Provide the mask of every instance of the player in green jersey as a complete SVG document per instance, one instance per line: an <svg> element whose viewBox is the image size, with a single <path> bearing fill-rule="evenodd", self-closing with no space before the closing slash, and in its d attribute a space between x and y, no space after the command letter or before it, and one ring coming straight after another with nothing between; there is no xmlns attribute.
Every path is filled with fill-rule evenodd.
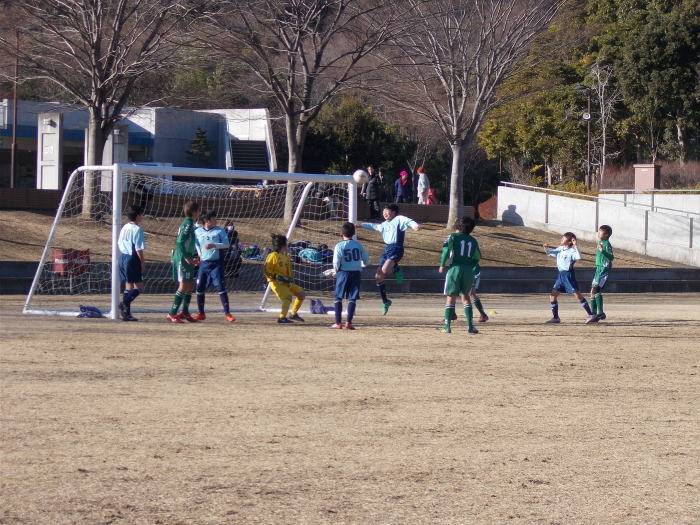
<svg viewBox="0 0 700 525"><path fill-rule="evenodd" d="M455 306L457 295L461 295L469 333L474 334L478 333L473 324L473 316L470 295L474 279L474 269L481 257L478 242L470 234L475 226L474 220L465 216L458 224L455 233L450 234L444 243L439 270L440 273L444 273L448 259L452 260L446 275L444 293L447 297L444 315L444 325L441 331L451 334L451 322L455 316Z"/></svg>
<svg viewBox="0 0 700 525"><path fill-rule="evenodd" d="M198 203L189 201L184 204L183 211L185 218L179 228L176 246L172 253L171 259L173 272L173 279L179 283L171 308L166 318L172 323L181 324L183 319L192 322L196 322L189 312L189 305L194 287L196 268L196 240L194 223L200 215L200 207ZM179 309L182 304L182 312L178 314Z"/></svg>
<svg viewBox="0 0 700 525"><path fill-rule="evenodd" d="M597 234L599 241L596 248L595 273L592 282L590 296L591 298L590 305L592 312L596 317L596 321L602 320L606 318L603 308L603 297L601 292L608 280L614 257L612 245L608 240L612 234L612 228L607 225L601 225L598 230Z"/></svg>

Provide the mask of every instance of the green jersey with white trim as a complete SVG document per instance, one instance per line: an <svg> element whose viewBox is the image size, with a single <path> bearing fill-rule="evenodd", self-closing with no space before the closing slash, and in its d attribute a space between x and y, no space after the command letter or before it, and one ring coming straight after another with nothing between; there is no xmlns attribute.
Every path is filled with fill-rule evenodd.
<svg viewBox="0 0 700 525"><path fill-rule="evenodd" d="M609 241L607 240L600 240L596 248L596 258L595 263L597 267L612 268L612 262L614 258L613 249Z"/></svg>
<svg viewBox="0 0 700 525"><path fill-rule="evenodd" d="M449 234L443 246L440 266L446 266L447 260L451 258L451 266L464 265L472 268L476 266L481 258L480 251L477 240L470 235L459 232Z"/></svg>
<svg viewBox="0 0 700 525"><path fill-rule="evenodd" d="M194 223L193 219L189 217L186 217L181 224L178 231L178 235L175 249L172 256L173 261L178 263L186 259L191 259L195 257L196 253L196 249L195 245L196 241Z"/></svg>

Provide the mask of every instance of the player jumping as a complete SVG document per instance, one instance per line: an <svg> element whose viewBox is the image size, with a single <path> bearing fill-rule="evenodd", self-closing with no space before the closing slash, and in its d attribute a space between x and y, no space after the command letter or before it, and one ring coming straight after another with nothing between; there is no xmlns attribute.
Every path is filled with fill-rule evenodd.
<svg viewBox="0 0 700 525"><path fill-rule="evenodd" d="M386 204L383 209L383 216L385 221L379 224L369 223L361 223L362 228L379 231L386 246L381 255L375 277L377 286L383 303L383 315L387 314L392 301L388 299L384 282L387 276L395 274L397 283L403 282L403 274L398 265L404 253L404 245L405 231L409 228L417 232L421 229L420 225L412 219L399 214L399 207L395 204Z"/></svg>

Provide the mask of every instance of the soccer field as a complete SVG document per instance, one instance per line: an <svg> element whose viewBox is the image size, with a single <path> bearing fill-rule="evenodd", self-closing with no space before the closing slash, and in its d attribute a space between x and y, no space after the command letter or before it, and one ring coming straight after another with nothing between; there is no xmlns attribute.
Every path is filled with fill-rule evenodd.
<svg viewBox="0 0 700 525"><path fill-rule="evenodd" d="M171 325L159 314L144 314L139 323L20 315L23 297L3 296L0 300L2 422L1 499L0 523L275 523L351 523L384 524L429 523L697 523L700 518L700 391L699 386L700 294L607 294L605 304L608 321L584 326L584 312L572 297L561 297L561 325L542 325L550 315L547 296L483 296L485 307L496 312L474 337L464 332L462 311L452 334L440 334L443 298L436 295L395 296L390 314L383 318L375 296L359 302L355 332L330 330L331 316L307 315L305 325L277 326L274 313L237 314L238 322L228 326L218 313L195 325ZM144 295L134 306L167 305L171 297ZM258 300L233 294L234 305Z"/></svg>

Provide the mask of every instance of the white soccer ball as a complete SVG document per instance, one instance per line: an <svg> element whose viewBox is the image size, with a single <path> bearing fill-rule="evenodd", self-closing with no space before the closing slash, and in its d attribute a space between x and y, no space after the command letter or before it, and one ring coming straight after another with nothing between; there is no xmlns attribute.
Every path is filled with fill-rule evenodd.
<svg viewBox="0 0 700 525"><path fill-rule="evenodd" d="M354 180L358 185L367 183L369 177L368 173L365 170L359 169L352 174Z"/></svg>

